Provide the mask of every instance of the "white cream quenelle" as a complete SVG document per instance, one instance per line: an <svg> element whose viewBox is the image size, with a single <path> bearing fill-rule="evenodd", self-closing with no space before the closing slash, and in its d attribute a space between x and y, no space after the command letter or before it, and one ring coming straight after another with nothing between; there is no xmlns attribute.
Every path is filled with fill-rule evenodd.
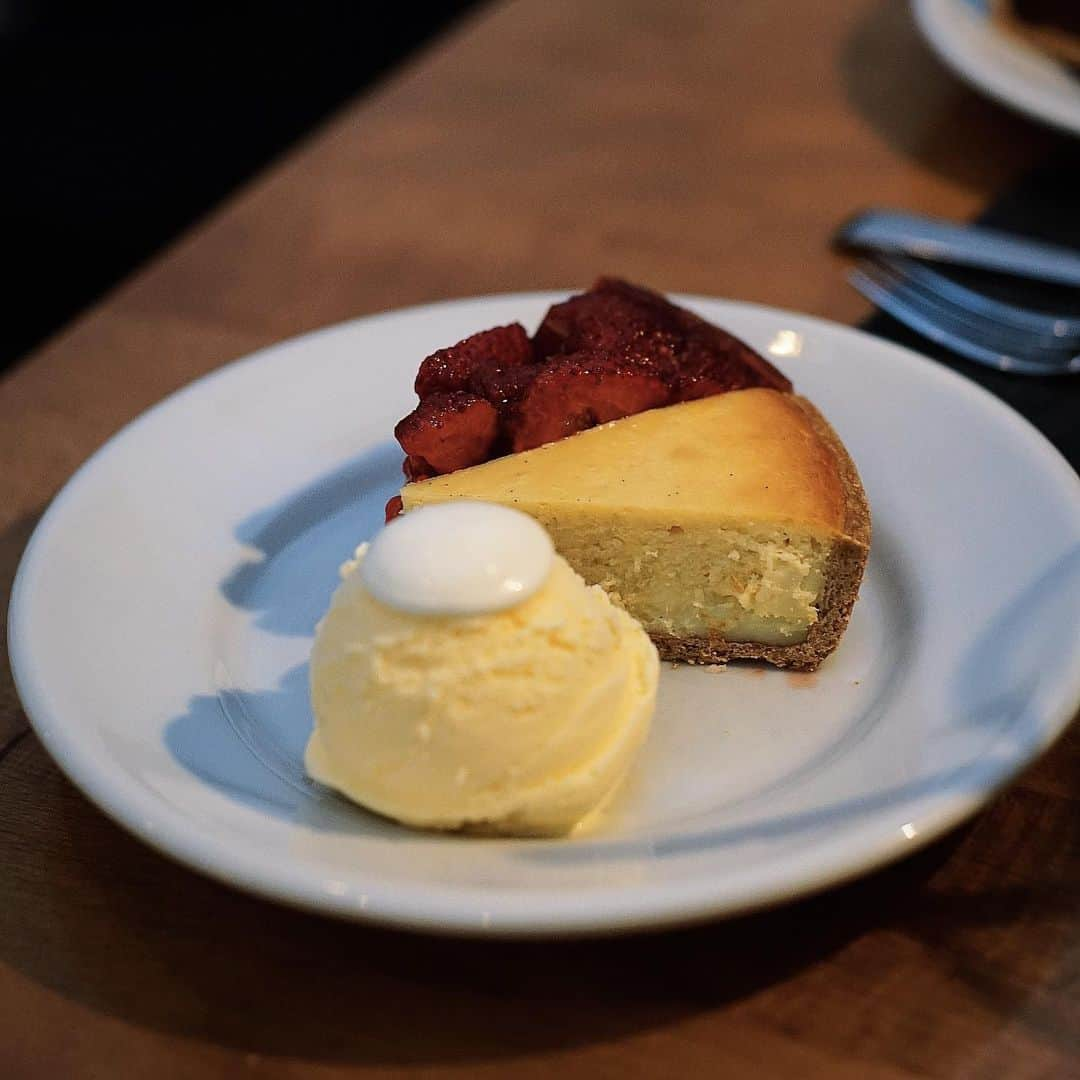
<svg viewBox="0 0 1080 1080"><path fill-rule="evenodd" d="M476 615L497 612L530 598L548 579L554 556L552 542L542 527L527 515L488 503L465 501L440 507L441 513L432 518L429 511L409 514L394 522L395 530L384 529L367 548L360 570L364 584L375 599L402 612L431 615Z"/></svg>
<svg viewBox="0 0 1080 1080"><path fill-rule="evenodd" d="M309 774L368 808L416 827L537 835L565 834L605 801L624 776L646 736L654 707L659 664L656 651L640 626L597 587L590 587L555 553L542 527L518 511L482 503L457 502L410 512L392 523L341 569L343 579L318 630L311 658L311 695L316 724L305 754Z"/></svg>

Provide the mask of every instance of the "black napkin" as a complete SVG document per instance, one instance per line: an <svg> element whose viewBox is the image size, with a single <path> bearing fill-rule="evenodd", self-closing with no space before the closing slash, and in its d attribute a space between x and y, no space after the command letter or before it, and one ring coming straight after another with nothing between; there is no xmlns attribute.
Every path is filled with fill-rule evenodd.
<svg viewBox="0 0 1080 1080"><path fill-rule="evenodd" d="M881 311L864 322L861 328L934 358L998 395L1040 429L1080 471L1080 375L1045 377L1007 375L959 357L927 340ZM1069 148L1003 194L977 219L982 224L1080 250L1080 152ZM1080 290L936 264L934 268L987 295L1044 310L1080 316Z"/></svg>

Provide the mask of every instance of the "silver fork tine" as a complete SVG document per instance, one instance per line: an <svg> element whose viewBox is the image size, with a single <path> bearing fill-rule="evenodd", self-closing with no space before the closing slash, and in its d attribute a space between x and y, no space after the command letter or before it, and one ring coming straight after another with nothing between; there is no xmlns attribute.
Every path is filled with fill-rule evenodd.
<svg viewBox="0 0 1080 1080"><path fill-rule="evenodd" d="M855 288L880 308L932 341L960 355L994 369L1018 374L1039 376L1068 374L1068 368L1058 363L1039 362L1016 358L962 336L945 327L921 310L896 296L889 288L862 271L854 270L848 278Z"/></svg>
<svg viewBox="0 0 1080 1080"><path fill-rule="evenodd" d="M887 286L880 283L872 275L872 268L865 265L850 272L849 279L854 287L880 308L929 339L969 359L1001 371L1032 376L1063 375L1080 371L1080 356L1057 362L1036 361L1011 356L957 334L905 300L899 299Z"/></svg>
<svg viewBox="0 0 1080 1080"><path fill-rule="evenodd" d="M972 312L1038 335L1058 339L1080 339L1080 318L1065 315L1036 311L987 296L966 287L933 268L905 256L881 256L877 261L929 289L936 294Z"/></svg>
<svg viewBox="0 0 1080 1080"><path fill-rule="evenodd" d="M898 301L917 311L953 337L966 340L990 353L1009 358L1012 363L1009 368L1015 368L1017 361L1033 363L1040 366L1052 366L1068 372L1078 350L1059 347L1048 348L1035 345L1033 341L1002 330L998 325L981 320L967 312L958 315L953 308L910 288L907 282L880 267L871 265L862 269Z"/></svg>
<svg viewBox="0 0 1080 1080"><path fill-rule="evenodd" d="M1007 326L954 305L884 265L872 263L864 268L900 298L923 310L940 322L947 322L954 331L1007 354L1027 357L1038 361L1063 359L1063 354L1078 351L1076 344L1066 341L1044 338Z"/></svg>

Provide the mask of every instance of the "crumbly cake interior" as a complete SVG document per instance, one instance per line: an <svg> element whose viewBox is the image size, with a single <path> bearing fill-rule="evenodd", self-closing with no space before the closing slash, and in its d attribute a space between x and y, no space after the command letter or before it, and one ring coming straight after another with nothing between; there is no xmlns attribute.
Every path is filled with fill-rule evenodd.
<svg viewBox="0 0 1080 1080"><path fill-rule="evenodd" d="M589 584L599 584L652 634L701 639L721 634L728 639L780 645L801 644L816 621L831 542L770 524L733 529L706 523L634 522L633 527L613 531L608 524L571 514L529 510L550 532L557 549Z"/></svg>

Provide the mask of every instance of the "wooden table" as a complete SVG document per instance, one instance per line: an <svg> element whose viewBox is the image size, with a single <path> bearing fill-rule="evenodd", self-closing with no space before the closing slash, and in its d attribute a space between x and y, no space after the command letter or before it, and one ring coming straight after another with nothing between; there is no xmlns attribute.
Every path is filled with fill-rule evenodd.
<svg viewBox="0 0 1080 1080"><path fill-rule="evenodd" d="M522 0L485 9L320 131L0 383L0 565L6 584L40 512L75 467L128 419L194 377L267 342L360 313L467 293L580 285L606 269L665 288L745 298L853 322L866 312L827 243L836 222L871 201L964 218L1051 145L1051 137L972 95L932 60L899 0L758 0L754 3L648 0ZM786 910L683 932L596 943L536 945L441 941L332 923L271 906L210 883L154 854L105 819L68 784L26 729L5 671L0 707L0 1077L465 1076L865 1077L1075 1077L1080 1026L1080 740L1074 732L971 825L906 864Z"/></svg>

